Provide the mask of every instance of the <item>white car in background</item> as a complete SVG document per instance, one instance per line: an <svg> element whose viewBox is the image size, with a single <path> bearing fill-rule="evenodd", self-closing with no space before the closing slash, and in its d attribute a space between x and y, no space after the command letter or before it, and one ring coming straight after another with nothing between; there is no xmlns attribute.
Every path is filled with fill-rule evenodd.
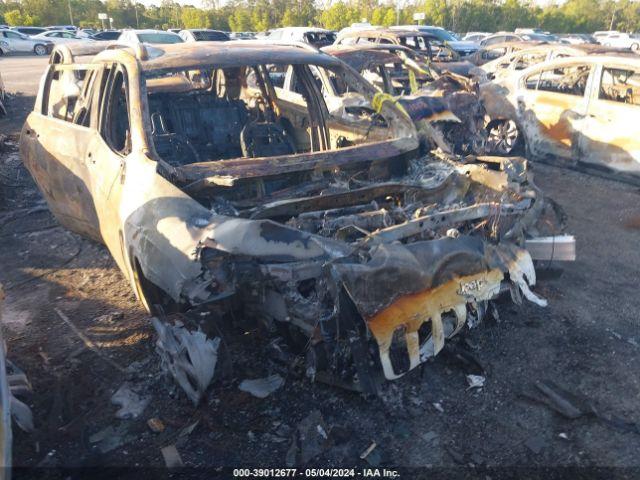
<svg viewBox="0 0 640 480"><path fill-rule="evenodd" d="M230 39L229 35L224 32L219 30L205 29L187 29L179 31L178 35L186 42L213 41L229 41Z"/></svg>
<svg viewBox="0 0 640 480"><path fill-rule="evenodd" d="M622 32L616 31L611 30L609 31L597 31L593 33L593 37L600 43L602 43L602 40L607 37L614 34L619 34Z"/></svg>
<svg viewBox="0 0 640 480"><path fill-rule="evenodd" d="M488 32L468 32L462 39L462 41L469 42L478 43L482 40L490 35L490 33Z"/></svg>
<svg viewBox="0 0 640 480"><path fill-rule="evenodd" d="M638 51L640 48L640 35L636 34L618 33L613 33L609 35L598 40L603 45L612 47L623 48L628 48L634 51Z"/></svg>
<svg viewBox="0 0 640 480"><path fill-rule="evenodd" d="M83 29L79 29L76 33L79 38L89 38L98 33L98 31L94 29L90 28L85 28Z"/></svg>
<svg viewBox="0 0 640 480"><path fill-rule="evenodd" d="M46 55L50 53L53 47L53 42L47 39L31 37L9 29L0 29L0 43L6 45L7 52L18 53L24 53L33 52L37 55Z"/></svg>
<svg viewBox="0 0 640 480"><path fill-rule="evenodd" d="M272 30L270 34L265 39L266 41L289 42L300 42L310 44L317 48L321 48L332 44L336 41L336 36L335 32L321 28L309 27L286 27Z"/></svg>
<svg viewBox="0 0 640 480"><path fill-rule="evenodd" d="M140 29L138 30L133 29L129 30L123 30L118 39L118 43L132 46L135 45L144 43L151 44L168 44L183 43L184 41L178 34L162 30L146 29Z"/></svg>
<svg viewBox="0 0 640 480"><path fill-rule="evenodd" d="M47 31L47 29L39 27L32 27L16 26L12 26L11 29L18 32L28 36L33 36L43 32Z"/></svg>
<svg viewBox="0 0 640 480"><path fill-rule="evenodd" d="M30 38L35 39L41 39L50 41L54 44L60 44L72 42L83 41L94 41L87 38L81 38L77 36L75 32L68 30L51 30L35 35Z"/></svg>

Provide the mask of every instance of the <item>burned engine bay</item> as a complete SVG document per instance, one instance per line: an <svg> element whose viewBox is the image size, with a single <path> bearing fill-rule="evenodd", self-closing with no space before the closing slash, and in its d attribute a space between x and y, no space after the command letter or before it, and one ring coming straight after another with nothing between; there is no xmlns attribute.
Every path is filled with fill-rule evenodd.
<svg viewBox="0 0 640 480"><path fill-rule="evenodd" d="M405 155L389 156L386 160L341 162L337 159L291 163L263 161L259 166L251 163L208 162L180 167L178 184L213 213L203 229L198 253L203 269L198 288L193 287L202 302L219 299L212 308L221 313L240 310L245 317L257 319L307 350L308 374L319 380L373 394L382 379L395 379L441 351L446 340L460 331L466 323L471 328L481 321L491 300L507 289L518 304L523 296L542 307L547 303L529 289L537 282L532 258L524 248L526 237L557 234L562 228L559 212L532 183L524 158L469 157L466 165L443 153L416 159Z"/></svg>

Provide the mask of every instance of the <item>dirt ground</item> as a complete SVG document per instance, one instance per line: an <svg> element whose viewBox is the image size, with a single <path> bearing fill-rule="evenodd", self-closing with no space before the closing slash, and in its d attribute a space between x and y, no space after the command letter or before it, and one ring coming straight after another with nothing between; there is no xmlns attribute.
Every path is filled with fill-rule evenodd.
<svg viewBox="0 0 640 480"><path fill-rule="evenodd" d="M578 261L566 265L562 277L541 280L535 290L549 300L548 308L499 302L500 319L464 332L456 344L473 354L486 369L486 385L480 389L468 389L466 374L478 372L454 354L446 352L387 387L382 398L373 399L305 379L298 360L278 361L262 331L235 329L228 339L232 374L210 388L207 399L197 409L160 370L153 327L105 248L64 230L49 213L17 158L17 136L30 98L14 100L17 113L10 121L0 119L0 132L11 135L0 152L0 281L6 288L5 332L10 358L27 373L34 391L25 400L33 411L36 429L32 434L15 429L14 462L16 466L163 466L162 447L175 445L186 466L285 466L292 433L301 420L318 409L331 438L305 466L347 466L620 467L640 467L640 430L633 431L601 421L593 414L570 420L525 396L537 381L550 381L591 400L601 414L640 423L640 337L638 281L640 268L640 190L636 187L543 165L535 165L536 183L564 207L569 219L568 230L577 236ZM110 397L126 381L151 401L137 419L118 419ZM237 389L241 379L261 377L274 372L286 378L285 386L261 400ZM117 368L87 348L55 310L61 311L124 371ZM158 418L166 428L155 434L146 423L150 418ZM359 456L373 441L378 445L364 461Z"/></svg>

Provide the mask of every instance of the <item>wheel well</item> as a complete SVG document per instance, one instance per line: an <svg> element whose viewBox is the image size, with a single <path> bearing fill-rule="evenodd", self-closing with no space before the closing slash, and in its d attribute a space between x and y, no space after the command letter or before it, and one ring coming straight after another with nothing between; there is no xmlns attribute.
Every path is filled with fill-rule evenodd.
<svg viewBox="0 0 640 480"><path fill-rule="evenodd" d="M158 315L160 309L165 313L172 312L178 310L178 305L165 291L152 282L145 276L137 257L132 256L133 262L132 268L137 295L145 308L151 315Z"/></svg>

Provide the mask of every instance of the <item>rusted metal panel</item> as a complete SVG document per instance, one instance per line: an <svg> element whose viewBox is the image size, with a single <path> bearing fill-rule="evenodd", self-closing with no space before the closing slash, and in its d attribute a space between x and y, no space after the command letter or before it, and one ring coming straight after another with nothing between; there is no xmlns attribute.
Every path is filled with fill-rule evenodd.
<svg viewBox="0 0 640 480"><path fill-rule="evenodd" d="M374 156L381 160L399 161L403 156L414 155L417 148L415 140L408 138L402 138L393 140L370 143L362 146L352 147L346 147L336 151L328 152L313 152L287 156L234 160L225 160L191 164L180 167L178 175L187 182L203 181L204 183L230 185L239 180L257 177L277 175L310 170L329 170L365 162L369 163Z"/></svg>

